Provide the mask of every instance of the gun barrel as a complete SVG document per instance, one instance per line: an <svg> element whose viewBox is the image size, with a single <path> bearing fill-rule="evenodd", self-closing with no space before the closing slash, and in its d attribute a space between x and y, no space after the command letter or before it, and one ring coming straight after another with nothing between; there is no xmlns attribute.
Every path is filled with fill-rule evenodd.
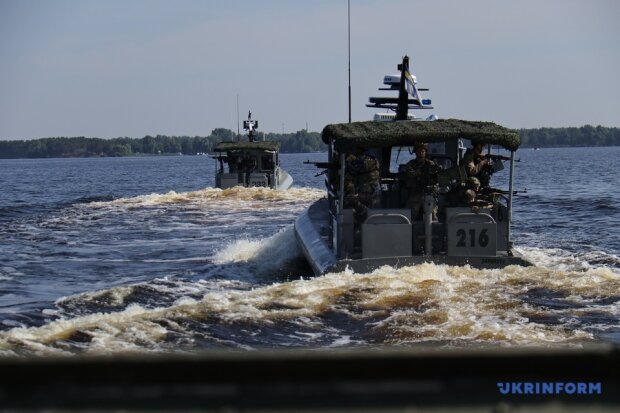
<svg viewBox="0 0 620 413"><path fill-rule="evenodd" d="M506 156L500 155L487 154L482 156L488 159L497 160L509 161L511 158ZM521 160L519 159L515 159L515 162L521 162Z"/></svg>
<svg viewBox="0 0 620 413"><path fill-rule="evenodd" d="M302 162L305 164L310 164L314 165L318 168L325 169L330 169L338 167L336 166L338 165L333 163L327 162L316 162L307 160L307 161Z"/></svg>
<svg viewBox="0 0 620 413"><path fill-rule="evenodd" d="M516 190L512 192L513 195L517 195L525 193L527 193L528 192L524 190L520 191ZM507 195L511 192L508 191L500 191L500 193Z"/></svg>

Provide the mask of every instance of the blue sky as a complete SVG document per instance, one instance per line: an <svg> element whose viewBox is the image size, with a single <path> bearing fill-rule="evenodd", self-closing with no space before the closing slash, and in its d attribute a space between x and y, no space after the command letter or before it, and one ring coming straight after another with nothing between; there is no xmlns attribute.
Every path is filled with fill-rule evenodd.
<svg viewBox="0 0 620 413"><path fill-rule="evenodd" d="M52 136L141 137L147 134L206 136L216 127L237 129L236 101L238 95L242 119L250 108L263 131L290 132L306 128L319 132L326 123L347 121L347 1L285 1L39 0L0 0L0 139L26 139ZM369 96L386 94L378 91L384 74L394 73L401 56L408 54L420 86L432 89L423 95L432 99L438 117L494 121L513 128L595 125L619 126L620 86L618 75L620 64L620 3L612 0L574 1L408 0L352 1L351 20L352 106L354 120L371 119L375 110L364 107Z"/></svg>

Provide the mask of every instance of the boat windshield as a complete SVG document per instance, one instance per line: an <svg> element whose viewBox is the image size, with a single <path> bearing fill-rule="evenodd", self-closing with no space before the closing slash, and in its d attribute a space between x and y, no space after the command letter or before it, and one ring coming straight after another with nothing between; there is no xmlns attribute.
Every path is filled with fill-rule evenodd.
<svg viewBox="0 0 620 413"><path fill-rule="evenodd" d="M428 144L428 150L427 157L435 162L443 169L447 169L456 165L456 161L453 157L448 155L445 142L436 142ZM403 165L416 158L414 146L395 146L391 148L390 165L389 171L392 173L396 173L399 169L399 165Z"/></svg>

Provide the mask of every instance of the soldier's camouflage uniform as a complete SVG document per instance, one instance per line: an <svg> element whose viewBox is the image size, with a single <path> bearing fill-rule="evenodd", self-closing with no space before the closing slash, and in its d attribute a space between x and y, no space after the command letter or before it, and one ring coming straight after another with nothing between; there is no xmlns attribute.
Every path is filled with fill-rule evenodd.
<svg viewBox="0 0 620 413"><path fill-rule="evenodd" d="M470 188L463 186L459 186L450 190L446 195L446 206L453 207L463 207L470 206L472 202L474 202L476 198L476 192Z"/></svg>
<svg viewBox="0 0 620 413"><path fill-rule="evenodd" d="M468 176L473 177L477 177L480 181L483 188L489 186L490 182L490 174L487 165L480 163L480 158L476 158L474 153L472 149L468 149L465 153L462 162L466 169Z"/></svg>
<svg viewBox="0 0 620 413"><path fill-rule="evenodd" d="M406 204L407 207L411 209L412 219L417 219L418 215L423 212L424 194L437 196L437 175L441 168L434 162L428 159L417 158L408 162L402 170L400 178L404 182L409 194ZM436 201L432 213L434 221L437 219L437 203Z"/></svg>
<svg viewBox="0 0 620 413"><path fill-rule="evenodd" d="M251 184L250 183L250 176L253 171L257 168L257 161L255 156L251 156L247 153L242 160L242 171L245 172L245 178L244 178L247 185Z"/></svg>
<svg viewBox="0 0 620 413"><path fill-rule="evenodd" d="M465 167L467 171L467 176L477 176L481 171L484 165L480 164L478 159L475 158L475 155L472 149L468 149L463 156L462 163Z"/></svg>
<svg viewBox="0 0 620 413"><path fill-rule="evenodd" d="M368 153L364 153L357 155L351 154L346 157L345 164L345 180L344 184L345 194L344 204L345 208L354 208L357 214L362 215L366 213L367 208L372 208L378 203L379 193L379 182L380 178L379 163L375 157Z"/></svg>

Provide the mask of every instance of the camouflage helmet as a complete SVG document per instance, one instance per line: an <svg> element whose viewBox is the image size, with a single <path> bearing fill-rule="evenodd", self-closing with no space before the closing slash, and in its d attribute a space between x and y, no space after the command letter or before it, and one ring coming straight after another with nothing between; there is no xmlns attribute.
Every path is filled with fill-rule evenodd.
<svg viewBox="0 0 620 413"><path fill-rule="evenodd" d="M423 142L419 142L414 145L414 148L416 151L421 148L427 150L428 152L428 144Z"/></svg>
<svg viewBox="0 0 620 413"><path fill-rule="evenodd" d="M481 184L479 179L475 177L469 177L467 180L467 185L471 187L478 186L482 185Z"/></svg>

